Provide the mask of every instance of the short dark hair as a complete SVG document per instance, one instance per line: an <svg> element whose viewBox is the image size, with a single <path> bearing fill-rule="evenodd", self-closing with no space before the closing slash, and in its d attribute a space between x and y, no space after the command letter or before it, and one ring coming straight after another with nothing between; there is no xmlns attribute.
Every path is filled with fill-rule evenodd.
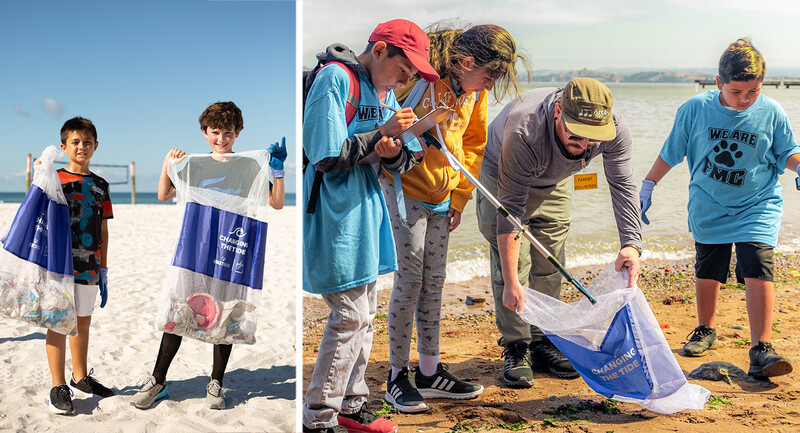
<svg viewBox="0 0 800 433"><path fill-rule="evenodd" d="M223 130L233 130L238 134L243 128L243 119L241 110L231 101L225 102L217 102L207 107L199 118L201 129L205 132L209 128L213 128Z"/></svg>
<svg viewBox="0 0 800 433"><path fill-rule="evenodd" d="M405 57L407 57L402 49L390 44L386 44L387 46L387 53L389 58L393 57L397 55L402 55ZM374 46L378 41L373 42L369 42L367 46L362 54L368 53L372 50Z"/></svg>
<svg viewBox="0 0 800 433"><path fill-rule="evenodd" d="M765 62L762 55L753 45L749 38L741 38L729 45L720 58L718 75L722 84L735 81L763 80L765 76L766 70Z"/></svg>
<svg viewBox="0 0 800 433"><path fill-rule="evenodd" d="M95 127L90 120L79 116L76 116L66 121L61 128L60 133L61 143L65 145L71 132L80 132L91 135L96 143L97 140L97 132Z"/></svg>

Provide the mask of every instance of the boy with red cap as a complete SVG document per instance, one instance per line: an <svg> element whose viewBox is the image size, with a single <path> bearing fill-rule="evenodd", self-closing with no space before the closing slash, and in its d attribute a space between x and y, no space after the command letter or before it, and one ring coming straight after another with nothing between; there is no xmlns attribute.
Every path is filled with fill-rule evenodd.
<svg viewBox="0 0 800 433"><path fill-rule="evenodd" d="M422 28L407 20L392 20L378 25L371 35L366 50L359 56L341 44L333 45L317 56L321 64L328 64L310 77L304 111L303 144L309 163L304 173L303 199L307 209L303 222L304 237L303 290L321 295L331 310L319 348L316 364L306 394L303 409L303 432L394 432L398 425L371 413L367 403L369 392L364 375L372 344L372 321L377 307L376 282L378 275L397 270L395 247L386 203L378 181L376 167L364 162L366 156L374 152L381 158L378 163L390 173L403 173L413 165L412 151L419 150L418 143L408 143L418 148L410 150L391 138L413 123L415 116L411 108L399 109L393 90L405 86L409 78L417 73L428 81L436 81L439 77L428 62L429 40Z"/></svg>

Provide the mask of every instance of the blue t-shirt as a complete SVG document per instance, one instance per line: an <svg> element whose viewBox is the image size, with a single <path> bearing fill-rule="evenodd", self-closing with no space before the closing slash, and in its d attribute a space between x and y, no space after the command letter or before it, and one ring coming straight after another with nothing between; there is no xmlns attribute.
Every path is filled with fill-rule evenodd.
<svg viewBox="0 0 800 433"><path fill-rule="evenodd" d="M395 247L386 203L380 187L375 169L369 165L357 165L348 171L324 173L315 214L303 213L303 290L319 294L338 292L374 282L379 275L397 270ZM349 78L346 71L339 67L326 67L318 72L307 97L303 127L303 148L310 162L305 171L303 181L303 210L307 205L316 170L313 165L325 158L339 156L345 139L353 134L373 130L388 119L392 114L389 110L381 108L378 94L367 78L360 73L360 101L356 118L347 126L345 115L345 105L349 90ZM383 103L399 109L394 93L389 91Z"/></svg>
<svg viewBox="0 0 800 433"><path fill-rule="evenodd" d="M660 153L661 158L672 167L687 158L690 174L688 211L689 217L689 228L697 242L712 244L739 242L758 242L776 246L782 213L782 189L777 177L784 171L788 157L800 151L792 131L788 117L778 102L762 94L748 110L736 111L724 107L719 100L719 90L712 90L694 96L681 106L677 112L673 128Z"/></svg>

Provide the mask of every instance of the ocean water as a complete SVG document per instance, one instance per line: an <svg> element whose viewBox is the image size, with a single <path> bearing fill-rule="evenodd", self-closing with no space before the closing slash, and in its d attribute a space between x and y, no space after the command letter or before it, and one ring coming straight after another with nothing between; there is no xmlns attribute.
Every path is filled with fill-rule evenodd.
<svg viewBox="0 0 800 433"><path fill-rule="evenodd" d="M615 106L626 119L633 137L634 148L633 159L635 180L638 186L648 172L672 126L678 107L702 88L696 89L694 84L610 83L609 87L613 93ZM602 157L598 157L588 165L586 171L598 173L598 189L573 191L572 208L572 222L567 243L565 267L608 263L614 260L620 246L609 193L602 166ZM688 230L687 211L689 172L685 161L673 169L655 188L652 196L653 204L647 214L652 224L643 226L643 238L644 258L678 259L694 257L694 242ZM451 234L448 258L448 282L457 282L488 275L488 244L478 230L473 198L462 216L462 224ZM776 252L800 251L800 192L795 189L795 174L786 171L780 178L784 192L784 216ZM800 137L800 88L765 88L763 93L779 101L786 111L792 124L795 136ZM503 104L489 104L489 121L501 111ZM564 83L546 84L560 86Z"/></svg>

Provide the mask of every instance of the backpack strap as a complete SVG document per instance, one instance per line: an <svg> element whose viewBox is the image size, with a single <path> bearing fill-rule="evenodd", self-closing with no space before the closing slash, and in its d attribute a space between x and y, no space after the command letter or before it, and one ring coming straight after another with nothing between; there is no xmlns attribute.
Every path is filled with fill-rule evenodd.
<svg viewBox="0 0 800 433"><path fill-rule="evenodd" d="M345 111L346 122L348 126L352 122L356 115L360 100L360 82L356 71L342 62L332 61L318 67L314 72L314 74L326 66L333 64L337 65L346 71L350 80L349 87L349 91L346 102ZM324 173L319 171L316 171L313 183L309 195L309 201L305 212L311 214L315 213Z"/></svg>
<svg viewBox="0 0 800 433"><path fill-rule="evenodd" d="M360 83L357 72L352 68L341 62L335 61L331 61L321 66L320 69L332 64L337 65L346 71L350 79L349 86L349 92L347 96L345 111L347 125L349 125L355 117L360 101Z"/></svg>

